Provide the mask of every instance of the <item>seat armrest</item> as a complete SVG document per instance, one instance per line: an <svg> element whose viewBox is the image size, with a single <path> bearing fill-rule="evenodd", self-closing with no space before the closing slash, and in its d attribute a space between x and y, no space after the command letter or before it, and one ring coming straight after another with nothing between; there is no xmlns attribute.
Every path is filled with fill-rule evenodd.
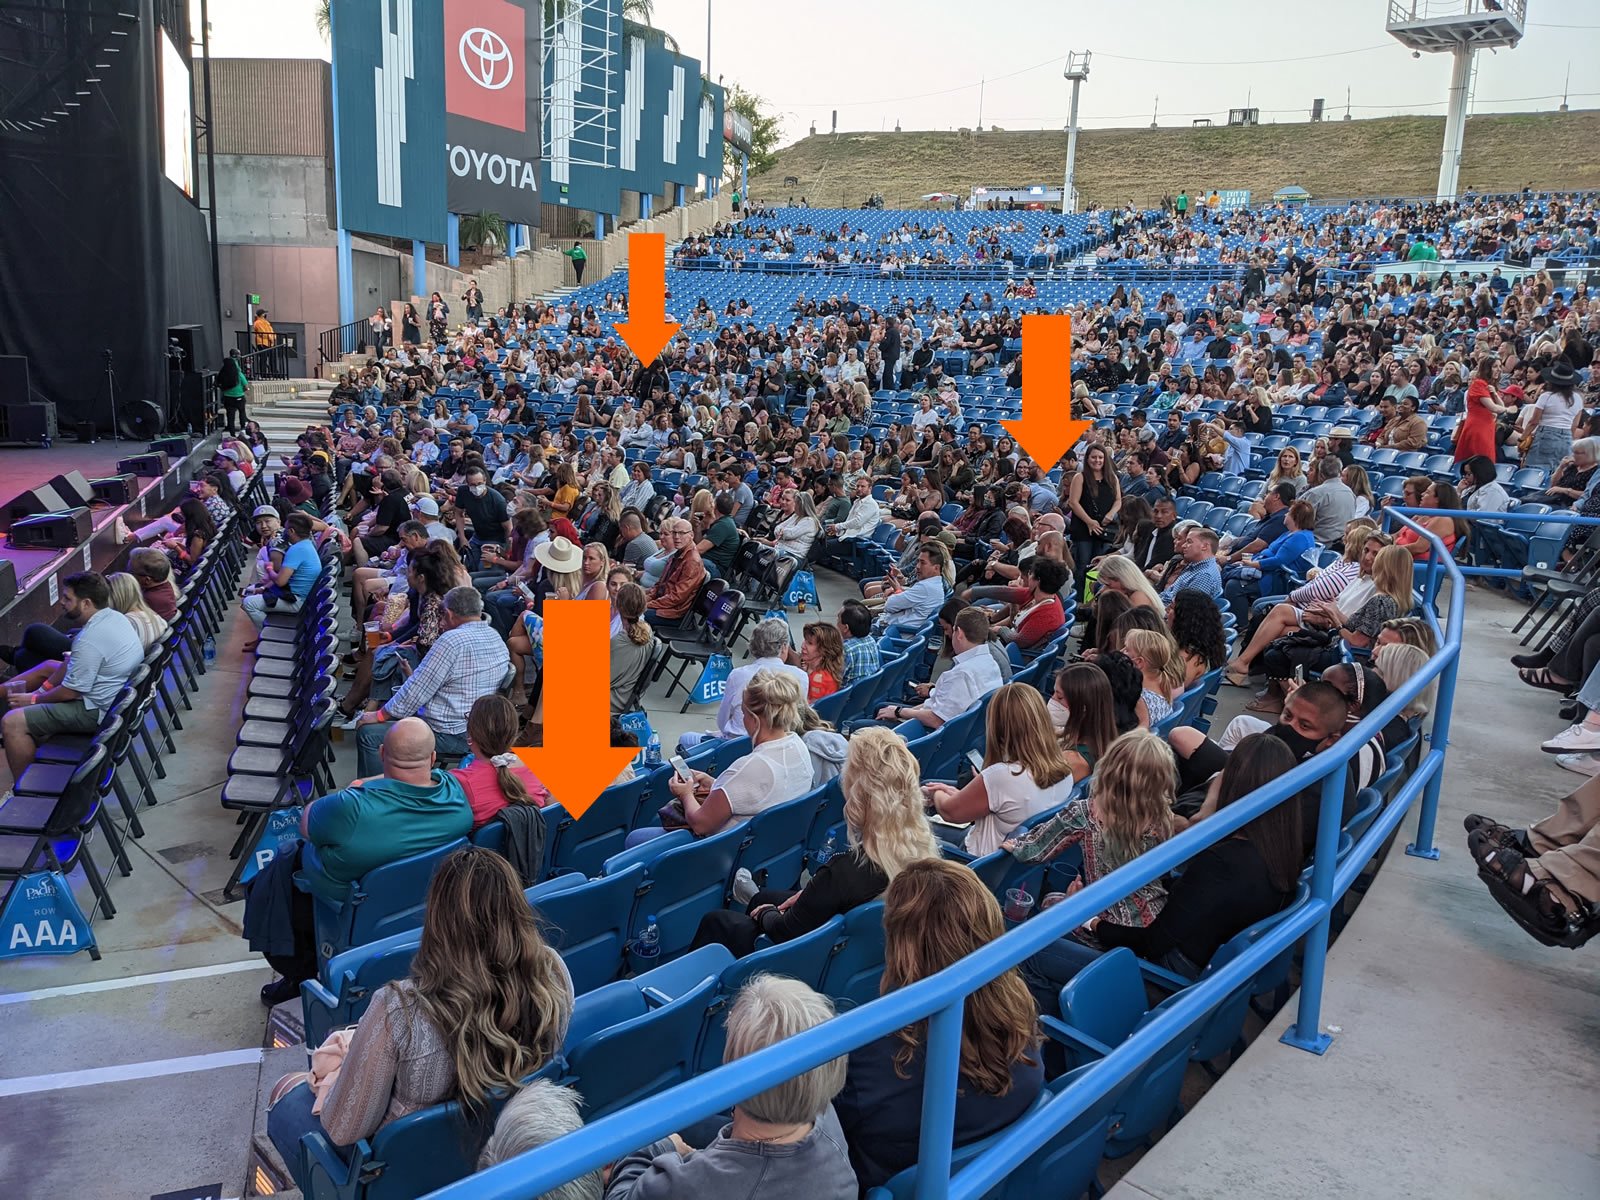
<svg viewBox="0 0 1600 1200"><path fill-rule="evenodd" d="M619 852L604 861L601 874L608 875L618 874L635 863L649 864L669 850L692 844L697 840L691 830L675 830Z"/></svg>
<svg viewBox="0 0 1600 1200"><path fill-rule="evenodd" d="M1065 1045L1085 1049L1103 1058L1111 1052L1111 1047L1083 1033L1056 1017L1041 1015L1038 1019L1040 1027L1050 1038Z"/></svg>

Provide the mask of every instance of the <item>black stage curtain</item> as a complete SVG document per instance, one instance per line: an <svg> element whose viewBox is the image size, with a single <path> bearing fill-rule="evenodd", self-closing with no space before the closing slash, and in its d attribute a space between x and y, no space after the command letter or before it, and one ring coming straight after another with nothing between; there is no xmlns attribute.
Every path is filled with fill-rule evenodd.
<svg viewBox="0 0 1600 1200"><path fill-rule="evenodd" d="M35 391L57 405L61 423L89 419L109 429L111 414L102 350L111 351L119 401L148 398L167 411L167 326L198 322L204 331L201 366L215 365L220 349L220 318L213 293L205 217L161 172L159 70L162 36L154 0L62 0L58 9L46 0L26 19L0 23L0 116L19 123L58 109L64 96L79 105L41 131L0 128L0 353L27 356ZM187 53L187 37L173 37L181 52Z"/></svg>

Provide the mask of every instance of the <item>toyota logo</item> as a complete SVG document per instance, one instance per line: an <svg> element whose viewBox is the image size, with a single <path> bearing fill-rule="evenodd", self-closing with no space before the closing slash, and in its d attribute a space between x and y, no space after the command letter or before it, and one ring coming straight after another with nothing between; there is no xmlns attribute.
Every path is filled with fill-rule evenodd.
<svg viewBox="0 0 1600 1200"><path fill-rule="evenodd" d="M503 38L495 31L482 27L473 27L464 32L458 42L458 55L462 68L469 79L487 90L501 90L510 84L514 75L515 64L510 50Z"/></svg>

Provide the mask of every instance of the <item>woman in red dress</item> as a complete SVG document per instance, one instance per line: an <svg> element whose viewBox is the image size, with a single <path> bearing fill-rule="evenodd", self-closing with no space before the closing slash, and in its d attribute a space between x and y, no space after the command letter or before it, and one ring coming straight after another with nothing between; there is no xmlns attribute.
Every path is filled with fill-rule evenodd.
<svg viewBox="0 0 1600 1200"><path fill-rule="evenodd" d="M1497 376L1497 366L1495 358L1486 356L1479 363L1466 395L1466 413L1458 430L1454 448L1454 460L1458 465L1467 459L1479 455L1487 456L1491 462L1497 461L1496 416L1507 410L1500 402L1494 383Z"/></svg>

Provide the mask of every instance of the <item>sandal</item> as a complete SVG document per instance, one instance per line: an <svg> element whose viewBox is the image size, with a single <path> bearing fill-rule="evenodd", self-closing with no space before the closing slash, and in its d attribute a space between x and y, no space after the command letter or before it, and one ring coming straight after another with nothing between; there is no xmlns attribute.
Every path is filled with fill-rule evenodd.
<svg viewBox="0 0 1600 1200"><path fill-rule="evenodd" d="M1531 687L1555 692L1565 695L1576 685L1572 682L1558 679L1548 667L1520 668L1517 675L1521 681Z"/></svg>
<svg viewBox="0 0 1600 1200"><path fill-rule="evenodd" d="M1268 693L1256 697L1245 707L1245 711L1259 714L1272 715L1280 715L1283 707L1283 702L1275 696Z"/></svg>
<svg viewBox="0 0 1600 1200"><path fill-rule="evenodd" d="M1240 688L1249 688L1253 686L1248 671L1240 673L1230 670L1225 670L1222 679L1224 685Z"/></svg>
<svg viewBox="0 0 1600 1200"><path fill-rule="evenodd" d="M1515 850L1502 848L1480 861L1479 874L1495 900L1519 926L1544 945L1555 947L1578 948L1600 931L1600 914L1587 902L1574 896L1556 881L1534 877L1532 885L1523 890L1528 878L1526 859Z"/></svg>
<svg viewBox="0 0 1600 1200"><path fill-rule="evenodd" d="M1517 850L1526 857L1534 857L1536 853L1525 829L1509 827L1479 814L1471 814L1463 820L1463 825L1469 836L1469 849L1475 835L1481 835L1482 840L1493 847L1507 847ZM1482 856L1474 852L1474 859Z"/></svg>

